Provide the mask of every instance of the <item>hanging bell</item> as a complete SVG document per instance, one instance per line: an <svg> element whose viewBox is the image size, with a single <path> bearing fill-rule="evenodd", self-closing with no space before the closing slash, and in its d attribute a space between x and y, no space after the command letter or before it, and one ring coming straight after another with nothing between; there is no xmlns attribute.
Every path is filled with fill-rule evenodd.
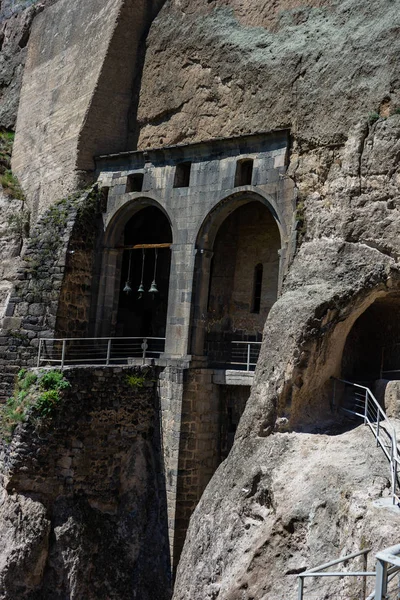
<svg viewBox="0 0 400 600"><path fill-rule="evenodd" d="M153 280L151 284L151 286L149 290L149 293L158 293L158 289L155 280Z"/></svg>
<svg viewBox="0 0 400 600"><path fill-rule="evenodd" d="M138 299L141 299L143 295L144 292L145 294L145 290L143 284L144 283L141 283L138 289L138 293L139 293Z"/></svg>
<svg viewBox="0 0 400 600"><path fill-rule="evenodd" d="M122 291L128 295L132 292L132 288L131 287L130 282L128 279L125 284L125 286Z"/></svg>

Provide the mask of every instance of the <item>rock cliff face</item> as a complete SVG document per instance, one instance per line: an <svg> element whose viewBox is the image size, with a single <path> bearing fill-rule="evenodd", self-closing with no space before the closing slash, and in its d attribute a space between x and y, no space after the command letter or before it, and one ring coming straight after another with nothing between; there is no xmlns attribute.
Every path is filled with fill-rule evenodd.
<svg viewBox="0 0 400 600"><path fill-rule="evenodd" d="M153 373L112 369L83 369L70 369L66 375L71 387L63 393L63 400L51 418L44 418L36 411L31 412L29 421L16 431L9 447L2 447L0 529L1 550L0 569L0 599L7 600L107 599L128 600L133 598L166 600L170 595L168 548L165 511L165 491L160 463L160 448L157 405ZM135 381L143 381L140 386L135 386ZM129 375L134 381L129 385Z"/></svg>
<svg viewBox="0 0 400 600"><path fill-rule="evenodd" d="M167 0L150 30L140 91L138 119L131 123L130 140L143 148L287 127L291 129L292 143L287 176L295 182L298 195L298 251L284 283L282 295L269 313L255 383L230 455L215 474L193 516L178 572L174 599L179 600L286 600L294 593L295 575L300 569L371 543L374 550L397 541L398 517L373 507L373 501L387 494L386 466L366 430L358 429L337 436L326 434L331 375L340 375L346 338L359 316L375 302L398 296L400 285L400 196L400 79L398 71L400 8L399 0L378 0L372 5L361 0ZM24 542L29 549L31 581L23 583L30 592L44 583L41 574L48 555L53 566L66 556L66 579L74 570L74 560L68 556L69 511L59 510L60 520L51 524L42 501L26 496L17 498L18 512L37 516L34 526L26 524ZM4 49L10 44L10 61L3 60L2 126L13 126L20 69L25 39L20 35L33 8L20 13L5 24ZM348 598L357 591L344 581L323 584L319 598ZM6 517L19 523L10 491L3 505ZM15 566L7 561L21 541L17 536L5 554L5 579ZM54 577L48 590L66 591ZM73 514L70 528L81 527L83 520ZM91 598L84 587L75 594ZM88 540L90 553L96 545Z"/></svg>
<svg viewBox="0 0 400 600"><path fill-rule="evenodd" d="M382 454L371 443L370 434L364 427L341 435L278 433L270 437L238 441L229 457L220 467L214 479L204 493L191 524L184 553L179 566L174 596L175 600L223 600L286 600L297 597L297 573L345 554L356 552L363 547L371 547L375 551L397 541L398 515L375 507L372 502L387 493L388 480L385 476L387 465ZM306 582L305 590L311 599L333 598L344 600L360 597L361 582L346 578L340 581L322 579ZM360 558L346 567L360 570ZM370 568L375 568L372 554Z"/></svg>
<svg viewBox="0 0 400 600"><path fill-rule="evenodd" d="M0 4L0 128L14 129L16 120L22 79L31 27L34 17L45 8L53 4L57 0L21 0L17 2L10 0L3 0Z"/></svg>
<svg viewBox="0 0 400 600"><path fill-rule="evenodd" d="M383 0L372 8L359 0L320 2L258 2L256 7L245 2L166 2L150 32L139 105L140 147L184 142L290 126L293 141L288 174L295 181L298 192L298 238L301 246L285 280L282 296L270 311L252 393L239 427L233 451L211 481L192 519L178 574L174 598L269 598L287 598L294 588L284 573L338 554L345 547L343 523L336 522L335 511L353 513L349 498L340 508L332 488L354 486L354 495L378 497L383 489L368 493L374 477L362 476L357 462L343 466L349 485L332 471L329 485L324 492L313 468L315 456L307 454L297 487L281 482L286 466L307 444L319 446L321 461L335 455L335 444L354 444L354 451L363 453L364 443L356 432L337 438L271 435L280 424L302 430L322 424L328 413L331 375L341 375L344 341L359 316L377 299L396 294L399 284L399 195L400 83L395 58L398 52L399 3ZM375 519L388 520L384 543L394 539L390 516L372 515L370 500L360 508L363 526L358 530L352 516L348 517L355 547L374 527ZM304 533L314 528L313 501L321 501L327 525L315 554L317 536ZM304 530L296 535L296 513L302 514ZM267 571L282 559L282 565L269 578ZM306 491L308 477L314 481L314 493ZM293 443L293 456L280 446ZM245 477L252 468L257 485ZM295 520L285 529L279 522ZM289 551L287 544L297 544L296 551ZM329 592L339 598L340 587ZM292 499L292 507L286 505L285 496ZM281 498L274 504L274 493Z"/></svg>

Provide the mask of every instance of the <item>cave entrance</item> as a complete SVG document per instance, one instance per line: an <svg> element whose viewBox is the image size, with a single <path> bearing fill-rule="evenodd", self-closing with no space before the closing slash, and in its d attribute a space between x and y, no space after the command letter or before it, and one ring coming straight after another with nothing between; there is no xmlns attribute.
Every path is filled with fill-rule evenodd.
<svg viewBox="0 0 400 600"><path fill-rule="evenodd" d="M170 225L167 218L162 211L153 206L149 206L134 214L125 225L123 236L123 248L116 328L116 335L123 337L165 337L168 302L169 280L170 271L172 234Z"/></svg>
<svg viewBox="0 0 400 600"><path fill-rule="evenodd" d="M270 310L277 298L278 291L280 235L279 230L271 213L265 205L258 201L251 201L233 211L221 224L216 235L210 269L206 316L205 352L212 366L230 366L254 370L258 355L259 345L255 344L249 347L246 342L261 342L264 324Z"/></svg>
<svg viewBox="0 0 400 600"><path fill-rule="evenodd" d="M372 387L375 381L383 377L387 379L400 379L400 293L395 293L377 299L359 316L347 337L343 353L341 372L344 379L357 382L363 382Z"/></svg>

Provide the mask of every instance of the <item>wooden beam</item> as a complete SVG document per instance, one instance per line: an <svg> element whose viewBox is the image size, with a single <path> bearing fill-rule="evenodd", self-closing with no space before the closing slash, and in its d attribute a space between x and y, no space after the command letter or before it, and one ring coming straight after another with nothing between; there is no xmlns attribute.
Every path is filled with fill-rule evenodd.
<svg viewBox="0 0 400 600"><path fill-rule="evenodd" d="M118 248L121 248L125 250L146 249L159 248L169 248L173 245L170 243L161 243L157 244L139 244L132 246L118 246Z"/></svg>

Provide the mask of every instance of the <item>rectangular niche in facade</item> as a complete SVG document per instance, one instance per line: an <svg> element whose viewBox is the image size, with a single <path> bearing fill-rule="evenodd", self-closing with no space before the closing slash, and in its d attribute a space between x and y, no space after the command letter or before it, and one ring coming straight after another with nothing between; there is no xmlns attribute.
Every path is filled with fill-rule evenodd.
<svg viewBox="0 0 400 600"><path fill-rule="evenodd" d="M143 173L134 173L127 176L126 193L137 192L141 192L143 188L143 183L144 177Z"/></svg>
<svg viewBox="0 0 400 600"><path fill-rule="evenodd" d="M190 181L191 166L191 162L184 162L176 165L174 184L174 188L180 188L189 187Z"/></svg>
<svg viewBox="0 0 400 600"><path fill-rule="evenodd" d="M235 182L235 187L238 187L246 185L252 185L253 165L253 159L238 160L236 167Z"/></svg>

